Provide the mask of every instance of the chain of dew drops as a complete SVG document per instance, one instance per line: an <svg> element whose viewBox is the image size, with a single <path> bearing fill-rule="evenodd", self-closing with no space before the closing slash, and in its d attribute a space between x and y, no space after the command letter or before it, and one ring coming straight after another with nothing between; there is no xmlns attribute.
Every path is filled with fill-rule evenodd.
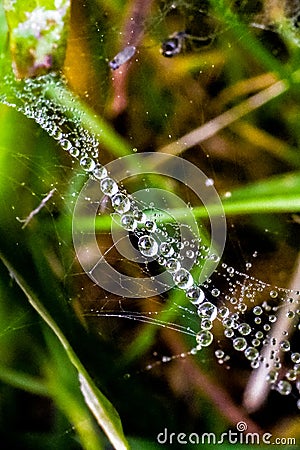
<svg viewBox="0 0 300 450"><path fill-rule="evenodd" d="M140 253L145 257L155 257L159 265L170 273L176 286L183 291L189 301L195 308L200 320L200 330L195 335L197 345L189 352L194 355L203 348L211 345L214 337L212 332L213 324L217 320L222 324L224 336L232 341L232 345L235 350L242 353L253 369L257 369L264 363L268 369L266 380L273 389L286 396L291 394L297 398L297 405L300 410L300 353L292 350L288 331L284 331L280 342L270 336L271 327L277 320L276 312L281 308L286 308L286 316L291 322L290 330L299 329L298 323L300 314L298 302L299 292L281 289L273 290L266 284L223 264L224 274L216 272L225 278L229 287L229 292L218 307L207 299L203 289L208 289L212 297L220 298L220 290L211 287L209 279L201 286L194 282L192 274L182 266L178 253L184 243L175 241L162 232L155 222L155 217L147 217L143 210L109 175L105 167L98 162L99 138L82 126L80 113L55 102L46 92L54 87L58 91L61 87L61 97L66 86L65 81L54 74L49 74L32 79L16 82L11 75L5 78L6 93L0 96L0 102L13 107L38 124L73 158L79 161L80 167L91 177L99 182L101 192L110 199L112 208L120 216L120 223L123 228L136 236ZM254 306L256 293L263 293L266 289L271 300L262 304ZM217 349L214 354L221 365L227 358L222 349ZM262 350L271 347L268 357L262 355ZM281 354L285 356L287 368L282 367ZM215 258L218 256L209 254L205 257ZM247 311L247 323L243 318ZM272 307L275 298L277 305ZM154 238L160 234L160 240ZM251 310L248 303L252 304Z"/></svg>

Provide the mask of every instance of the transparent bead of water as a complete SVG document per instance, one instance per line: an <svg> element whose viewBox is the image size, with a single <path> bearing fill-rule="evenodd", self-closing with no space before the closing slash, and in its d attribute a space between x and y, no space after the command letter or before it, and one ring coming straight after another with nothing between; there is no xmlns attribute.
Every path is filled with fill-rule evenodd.
<svg viewBox="0 0 300 450"><path fill-rule="evenodd" d="M222 323L224 327L229 329L234 327L235 323L236 323L234 319L231 317L226 317L222 322Z"/></svg>
<svg viewBox="0 0 300 450"><path fill-rule="evenodd" d="M217 359L219 359L223 358L225 354L223 350L219 349L218 348L215 352L215 355Z"/></svg>
<svg viewBox="0 0 300 450"><path fill-rule="evenodd" d="M170 258L166 263L166 269L171 272L175 272L175 271L179 270L180 266L181 266L179 261L178 260L174 258Z"/></svg>
<svg viewBox="0 0 300 450"><path fill-rule="evenodd" d="M210 330L212 328L213 324L209 319L202 319L200 324L200 328L203 330Z"/></svg>
<svg viewBox="0 0 300 450"><path fill-rule="evenodd" d="M59 143L60 143L60 144L63 149L63 150L68 151L70 150L72 146L71 142L67 139L61 139Z"/></svg>
<svg viewBox="0 0 300 450"><path fill-rule="evenodd" d="M75 147L71 147L69 151L69 153L72 157L77 158L79 157L80 153L80 152L79 148Z"/></svg>
<svg viewBox="0 0 300 450"><path fill-rule="evenodd" d="M196 286L193 286L186 290L186 295L189 299L192 304L197 305L198 305L204 301L205 297L205 295L203 291L200 287Z"/></svg>
<svg viewBox="0 0 300 450"><path fill-rule="evenodd" d="M217 316L217 309L215 305L210 302L203 302L199 307L197 311L198 315L202 318L209 319L210 321L214 321Z"/></svg>
<svg viewBox="0 0 300 450"><path fill-rule="evenodd" d="M218 314L221 319L225 319L229 314L229 309L227 307L223 306L218 309Z"/></svg>
<svg viewBox="0 0 300 450"><path fill-rule="evenodd" d="M218 297L220 293L219 289L215 288L213 289L212 289L211 293L214 297Z"/></svg>
<svg viewBox="0 0 300 450"><path fill-rule="evenodd" d="M253 309L253 313L256 315L261 315L263 311L261 307L259 306L255 306Z"/></svg>
<svg viewBox="0 0 300 450"><path fill-rule="evenodd" d="M189 271L183 268L178 269L173 275L173 280L177 286L181 289L186 289L192 286L194 282L193 278Z"/></svg>
<svg viewBox="0 0 300 450"><path fill-rule="evenodd" d="M101 191L106 195L111 196L115 195L118 191L118 186L116 182L111 178L108 177L101 180L100 185Z"/></svg>
<svg viewBox="0 0 300 450"><path fill-rule="evenodd" d="M295 316L295 312L291 310L290 310L286 313L286 317L290 319L293 319Z"/></svg>
<svg viewBox="0 0 300 450"><path fill-rule="evenodd" d="M158 254L158 245L156 241L153 237L146 235L139 237L138 243L138 247L142 255L149 257L152 257Z"/></svg>
<svg viewBox="0 0 300 450"><path fill-rule="evenodd" d="M129 211L130 207L131 207L131 203L128 197L122 193L118 193L111 197L111 199L112 205L116 212L123 214Z"/></svg>
<svg viewBox="0 0 300 450"><path fill-rule="evenodd" d="M171 257L174 253L174 249L170 243L166 242L162 242L160 245L159 250L160 250L160 254L166 257Z"/></svg>
<svg viewBox="0 0 300 450"><path fill-rule="evenodd" d="M133 213L133 215L137 222L141 223L145 223L146 219L146 216L144 212L143 214L143 212L139 210L135 210Z"/></svg>
<svg viewBox="0 0 300 450"><path fill-rule="evenodd" d="M253 361L251 361L251 366L253 369L257 369L260 365L260 363L258 359L257 359Z"/></svg>
<svg viewBox="0 0 300 450"><path fill-rule="evenodd" d="M272 370L267 374L266 379L270 384L272 384L276 382L278 378L278 371L274 370Z"/></svg>
<svg viewBox="0 0 300 450"><path fill-rule="evenodd" d="M262 339L264 336L263 332L259 330L259 331L256 332L255 337L258 339Z"/></svg>
<svg viewBox="0 0 300 450"><path fill-rule="evenodd" d="M234 331L230 328L226 328L224 331L224 333L225 337L230 338L232 338L234 335Z"/></svg>
<svg viewBox="0 0 300 450"><path fill-rule="evenodd" d="M241 334L245 336L246 335L250 334L251 332L251 326L247 323L243 323L238 326L238 330L240 333Z"/></svg>
<svg viewBox="0 0 300 450"><path fill-rule="evenodd" d="M101 164L97 163L94 168L93 171L93 175L96 179L100 180L106 177L107 177L107 169L103 166Z"/></svg>
<svg viewBox="0 0 300 450"><path fill-rule="evenodd" d="M202 347L206 347L210 345L213 341L213 335L210 331L206 330L205 330L197 333L196 338L197 343Z"/></svg>
<svg viewBox="0 0 300 450"><path fill-rule="evenodd" d="M195 253L194 252L193 250L187 250L186 252L186 256L189 258L194 258Z"/></svg>
<svg viewBox="0 0 300 450"><path fill-rule="evenodd" d="M286 375L287 380L291 381L295 381L297 378L297 372L295 370L291 369L288 372L287 370L285 377Z"/></svg>
<svg viewBox="0 0 300 450"><path fill-rule="evenodd" d="M154 233L156 231L157 227L156 223L154 221L150 220L146 220L144 225L146 230L147 231L151 233Z"/></svg>
<svg viewBox="0 0 300 450"><path fill-rule="evenodd" d="M282 395L288 395L290 394L292 390L292 386L291 385L288 381L284 380L280 380L278 383L276 388L278 392Z"/></svg>
<svg viewBox="0 0 300 450"><path fill-rule="evenodd" d="M87 172L92 172L94 169L96 165L95 161L91 158L87 156L85 156L80 159L80 165L84 171L85 170Z"/></svg>
<svg viewBox="0 0 300 450"><path fill-rule="evenodd" d="M245 350L247 346L247 342L245 338L241 337L238 337L233 340L233 346L235 350L239 351L243 351Z"/></svg>
<svg viewBox="0 0 300 450"><path fill-rule="evenodd" d="M137 223L133 216L130 214L123 214L121 218L121 224L124 229L128 231L133 231L136 229L137 225Z"/></svg>
<svg viewBox="0 0 300 450"><path fill-rule="evenodd" d="M271 314L269 317L269 322L274 323L278 320L277 319L276 315Z"/></svg>
<svg viewBox="0 0 300 450"><path fill-rule="evenodd" d="M295 352L291 354L291 361L294 363L300 363L300 353L296 352Z"/></svg>
<svg viewBox="0 0 300 450"><path fill-rule="evenodd" d="M271 290L270 293L270 297L275 298L278 296L278 292L274 290Z"/></svg>
<svg viewBox="0 0 300 450"><path fill-rule="evenodd" d="M63 136L62 131L58 128L54 128L52 131L51 136L56 140L61 140Z"/></svg>
<svg viewBox="0 0 300 450"><path fill-rule="evenodd" d="M247 348L244 353L247 359L251 360L252 361L258 358L259 354L258 350L255 348L250 346L250 347Z"/></svg>
<svg viewBox="0 0 300 450"><path fill-rule="evenodd" d="M289 351L290 349L290 342L288 340L284 340L280 342L280 349L285 352Z"/></svg>

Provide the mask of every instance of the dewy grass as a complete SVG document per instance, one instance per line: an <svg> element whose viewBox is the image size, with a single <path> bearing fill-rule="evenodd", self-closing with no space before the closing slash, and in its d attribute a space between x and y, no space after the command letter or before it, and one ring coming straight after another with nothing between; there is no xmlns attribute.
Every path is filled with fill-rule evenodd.
<svg viewBox="0 0 300 450"><path fill-rule="evenodd" d="M297 101L290 94L292 88L297 93L297 75L292 70L300 50L293 49L291 64L283 63L267 50L222 2L212 2L219 23L226 30L217 36L210 49L202 50L201 73L197 64L187 67L184 53L168 61L153 50L160 42L154 32L151 38L156 40L151 48L140 46L135 59L130 62L132 71L128 79L129 105L123 116L112 119L105 106L96 104L102 112L97 114L72 95L58 77L50 76L17 84L7 77L2 100L35 120L65 151L60 153L50 140L23 121L27 133L15 133L21 125L12 119L1 130L2 143L7 150L2 160L1 204L7 218L1 220L3 262L44 322L51 327L65 351L55 366L54 358L61 347L48 337L44 337L48 346L55 349L47 367L51 391L46 391L74 425L85 448L102 448L82 403L82 397L117 449L127 446L114 410L98 390L88 373L113 396L131 433L144 436L141 447L151 438L153 444L157 430L170 414L159 415L160 407L169 400L162 391L156 397L147 387L139 391L137 379L121 393L124 379L109 371L120 362L124 366L154 344L154 330L148 326L141 330L112 321L116 317L154 324L179 331L174 341L179 349L181 333L195 337L194 348L181 352L185 355L193 353L198 360L204 359L207 372L217 371L214 366L213 345L219 366L227 366L230 359L237 378L245 383L244 370L246 361L253 370L258 368L262 347L269 352L275 351L274 372L270 371L268 385L284 396L298 393L294 375L299 368L299 354L291 333L296 331L298 290L273 287L282 281L282 272L269 283L263 280L274 268L267 257L260 262L259 279L250 274L251 256L257 254L258 241L253 244L245 235L245 248L238 255L226 254L232 264L223 263L200 287L192 285L191 273L196 281L203 261L211 256L203 234L198 266L189 272L176 265L180 261L176 238L160 260L169 270L178 287L168 294L168 301L157 295L142 303L124 295L117 297L90 284L74 258L67 215L71 213L84 177L96 177L109 205L111 197L115 205L125 215L131 212L132 203L114 197L120 188L99 163L111 159L131 153L133 149L152 151L169 143L187 158L211 173L216 185L224 194L223 208L232 220L235 215L269 213L297 213L299 206L299 180L297 154L291 156L287 170L284 157L278 167L270 154L262 156L256 148L253 158L248 143L237 139L228 126L242 117L259 127L278 132L278 140L291 140L291 152L298 147L299 137L293 127L299 111ZM164 227L172 215L177 221L185 218L185 212L175 205L155 222L155 216L135 209L136 216L126 217L127 235L137 238L130 250L155 256L158 246L155 237L170 239ZM240 75L243 82L267 67L282 80L254 96L253 108L248 108L253 98L243 98L233 105L209 108L222 86ZM88 332L77 336L69 302L75 307L84 327L92 329L94 319L97 337L109 322L107 335L117 337L118 353L113 363L109 362L109 351L105 353L105 339L91 345ZM107 247L123 270L134 277L136 268L134 259L114 255L122 238L112 243L104 235L110 228L110 217L96 215L96 231L103 234L100 244ZM166 28L181 24L182 14L187 23L195 9L194 3L178 2L178 16L159 13L160 35L172 33ZM96 54L78 37L78 49L89 61L98 58L100 86L102 77L108 77L111 41L104 44L108 57ZM78 378L71 396L67 388L59 390L56 372L63 378L64 360L71 360ZM268 334L277 317L278 307L288 316L289 326L282 330L285 337L269 345ZM158 267L143 258L133 293L143 292L145 282L139 281L140 275L152 277ZM27 169L8 157L10 150L25 152L28 146ZM230 229L231 252L241 244L238 221ZM80 75L89 73L88 67L77 68L73 81L77 88L87 89ZM219 411L211 412L211 422L205 418L207 428L219 422L226 405L221 403ZM43 386L33 385L34 378L23 378L24 389L43 393ZM178 397L185 398L192 382L187 371L184 390L176 382ZM244 416L238 406L233 412L226 412L228 421L233 425ZM145 192L153 187L155 179L145 175L140 183ZM197 219L208 217L205 207L194 206L192 212ZM38 210L24 230L16 218L23 219ZM38 207L54 187L56 192L42 209ZM142 423L141 398L147 414L156 413ZM195 131L197 139L189 147L185 138ZM12 371L12 384L22 386L22 380ZM92 24L102 33L102 21L90 18ZM201 407L189 408L197 411L189 423L196 424ZM241 385L229 376L232 390L238 391ZM183 255L186 261L196 251L188 247ZM90 226L90 220L82 216L82 231ZM82 246L82 251L88 261L92 248ZM168 393L178 376L173 373L167 388ZM159 187L169 189L174 185L159 180ZM159 395L164 399L158 409L153 402ZM281 123L277 130L269 126L275 118ZM223 115L229 120L212 129ZM19 301L11 294L7 294L12 306ZM287 233L290 224L287 218L281 229ZM127 138L120 137L113 127L113 122ZM69 155L80 162L74 170ZM187 186L181 186L181 192L189 199ZM255 231L265 237L264 228L259 225ZM85 420L88 420L88 437L84 435ZM53 170L53 176L43 170L45 165ZM3 53L2 59L8 67L9 57ZM110 31L110 36L117 37L119 29ZM26 264L33 264L33 271L26 271ZM223 54L220 41L229 48ZM21 277L19 259L24 260ZM210 208L211 217L220 212ZM80 356L75 351L84 343ZM241 71L233 69L242 61ZM104 363L97 365L97 360L103 356ZM124 346L122 334L129 336ZM204 137L205 123L210 132ZM87 195L84 204L92 206ZM249 53L256 64L249 64ZM9 371L1 377L8 381ZM267 270L260 273L264 262ZM218 83L208 81L212 76ZM8 264L9 254L14 262ZM104 201L100 208L107 208ZM184 136L181 140L172 136Z"/></svg>

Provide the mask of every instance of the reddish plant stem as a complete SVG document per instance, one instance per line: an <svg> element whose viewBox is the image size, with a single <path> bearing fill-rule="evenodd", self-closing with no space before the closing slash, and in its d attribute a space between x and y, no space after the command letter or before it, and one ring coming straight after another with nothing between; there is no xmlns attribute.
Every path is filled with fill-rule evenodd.
<svg viewBox="0 0 300 450"><path fill-rule="evenodd" d="M152 0L131 0L125 19L123 30L122 48L131 45L137 47L143 37L145 20L152 4ZM123 65L113 73L112 81L113 91L113 98L111 110L113 116L117 116L123 112L126 109L128 100L127 90L130 62L123 64Z"/></svg>

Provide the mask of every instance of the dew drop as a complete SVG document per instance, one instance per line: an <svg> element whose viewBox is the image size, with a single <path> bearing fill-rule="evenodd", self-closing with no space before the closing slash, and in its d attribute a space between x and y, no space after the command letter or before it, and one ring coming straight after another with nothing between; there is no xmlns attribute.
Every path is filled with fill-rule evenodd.
<svg viewBox="0 0 300 450"><path fill-rule="evenodd" d="M296 352L295 352L291 354L291 361L295 363L300 363L300 353Z"/></svg>
<svg viewBox="0 0 300 450"><path fill-rule="evenodd" d="M93 171L93 175L96 179L100 180L106 177L107 177L107 169L103 166L101 164L97 163L94 168Z"/></svg>
<svg viewBox="0 0 300 450"><path fill-rule="evenodd" d="M238 326L238 331L243 335L247 335L251 333L251 326L247 323L243 323Z"/></svg>
<svg viewBox="0 0 300 450"><path fill-rule="evenodd" d="M285 352L288 352L290 349L290 342L288 340L284 340L280 342L280 349Z"/></svg>
<svg viewBox="0 0 300 450"><path fill-rule="evenodd" d="M80 159L80 164L83 170L84 170L87 172L92 172L94 169L96 165L95 161L92 158L85 156Z"/></svg>
<svg viewBox="0 0 300 450"><path fill-rule="evenodd" d="M60 140L60 144L63 149L63 150L68 151L71 149L72 145L70 141L66 139L64 139Z"/></svg>
<svg viewBox="0 0 300 450"><path fill-rule="evenodd" d="M241 337L238 337L233 340L233 346L235 350L239 351L243 351L245 350L247 346L247 342L245 338Z"/></svg>
<svg viewBox="0 0 300 450"><path fill-rule="evenodd" d="M153 237L146 235L139 237L138 244L138 246L140 251L144 256L151 257L157 255L158 249L158 245L156 241Z"/></svg>
<svg viewBox="0 0 300 450"><path fill-rule="evenodd" d="M175 272L173 276L173 279L176 285L181 289L185 289L189 288L193 285L194 281L192 276L189 271L183 268L181 268Z"/></svg>
<svg viewBox="0 0 300 450"><path fill-rule="evenodd" d="M178 271L180 267L180 263L177 259L173 258L170 258L166 263L166 267L168 271L173 272Z"/></svg>
<svg viewBox="0 0 300 450"><path fill-rule="evenodd" d="M206 347L210 345L213 341L213 335L210 331L206 330L205 330L197 333L196 338L197 343L202 347Z"/></svg>
<svg viewBox="0 0 300 450"><path fill-rule="evenodd" d="M123 214L129 211L131 204L131 203L127 196L121 193L116 193L111 199L112 205L116 212Z"/></svg>
<svg viewBox="0 0 300 450"><path fill-rule="evenodd" d="M259 354L258 350L256 348L252 347L248 347L245 351L244 353L247 359L251 360L252 361L258 358Z"/></svg>
<svg viewBox="0 0 300 450"><path fill-rule="evenodd" d="M136 229L137 225L137 223L133 216L130 214L123 214L121 218L121 224L124 229L129 231L133 231Z"/></svg>
<svg viewBox="0 0 300 450"><path fill-rule="evenodd" d="M166 257L170 257L171 256L174 254L174 250L171 244L166 242L162 242L159 248L160 252L160 254Z"/></svg>
<svg viewBox="0 0 300 450"><path fill-rule="evenodd" d="M199 316L203 318L210 319L208 320L213 321L217 316L217 309L215 305L210 302L203 302L199 307L197 311Z"/></svg>
<svg viewBox="0 0 300 450"><path fill-rule="evenodd" d="M205 295L202 289L199 288L201 287L196 286L192 286L186 290L186 295L190 300L191 303L195 305L198 305L204 301L205 297Z"/></svg>
<svg viewBox="0 0 300 450"><path fill-rule="evenodd" d="M105 195L111 196L115 195L118 191L119 189L117 183L111 178L107 177L107 178L102 179L100 183L100 187L102 191Z"/></svg>
<svg viewBox="0 0 300 450"><path fill-rule="evenodd" d="M71 147L69 151L70 155L75 158L78 158L80 154L80 150L76 147Z"/></svg>
<svg viewBox="0 0 300 450"><path fill-rule="evenodd" d="M276 388L278 392L282 395L288 395L290 394L292 390L292 386L291 385L288 381L282 380L281 379L278 383Z"/></svg>

